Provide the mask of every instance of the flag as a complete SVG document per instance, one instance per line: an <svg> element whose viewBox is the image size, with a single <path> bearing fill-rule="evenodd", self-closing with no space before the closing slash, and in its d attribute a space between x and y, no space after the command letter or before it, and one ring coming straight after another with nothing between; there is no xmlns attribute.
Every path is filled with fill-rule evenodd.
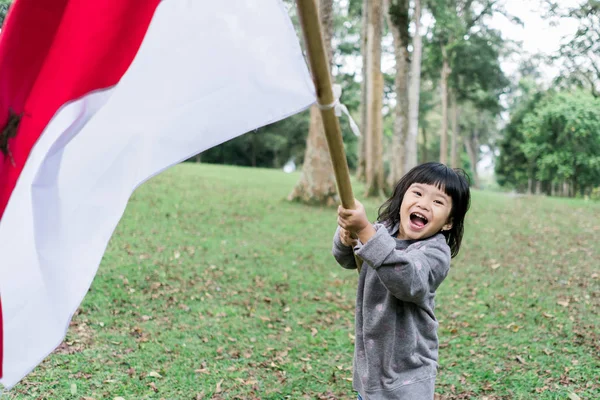
<svg viewBox="0 0 600 400"><path fill-rule="evenodd" d="M15 0L0 34L0 307L0 384L11 389L63 341L71 319L90 287L111 236L135 188L154 175L209 148L244 133L302 111L315 101L314 88L292 24L281 0L93 0Z"/></svg>

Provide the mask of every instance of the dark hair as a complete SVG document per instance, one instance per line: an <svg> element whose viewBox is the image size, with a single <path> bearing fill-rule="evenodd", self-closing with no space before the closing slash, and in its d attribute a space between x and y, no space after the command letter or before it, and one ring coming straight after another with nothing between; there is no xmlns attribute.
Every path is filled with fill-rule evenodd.
<svg viewBox="0 0 600 400"><path fill-rule="evenodd" d="M458 254L463 236L465 216L470 206L470 198L469 179L466 173L461 169L453 169L443 164L435 162L430 162L416 166L400 179L394 189L392 196L379 208L378 221L384 223L388 223L392 226L400 222L400 208L405 194L411 185L415 183L434 185L451 197L452 201L452 208L450 214L452 225L450 230L442 232L451 250L451 256L454 257Z"/></svg>

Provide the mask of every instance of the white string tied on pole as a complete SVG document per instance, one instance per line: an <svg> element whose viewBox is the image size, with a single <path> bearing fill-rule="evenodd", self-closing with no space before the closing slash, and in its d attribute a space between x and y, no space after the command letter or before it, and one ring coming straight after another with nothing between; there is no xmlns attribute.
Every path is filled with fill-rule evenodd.
<svg viewBox="0 0 600 400"><path fill-rule="evenodd" d="M340 102L340 98L342 93L342 88L340 84L334 84L332 88L333 91L334 101L333 103L324 105L317 102L316 104L319 109L324 110L334 109L335 114L338 118L342 116L342 112L346 115L349 121L350 127L355 136L360 136L360 131L358 126L350 114L348 108L344 104Z"/></svg>

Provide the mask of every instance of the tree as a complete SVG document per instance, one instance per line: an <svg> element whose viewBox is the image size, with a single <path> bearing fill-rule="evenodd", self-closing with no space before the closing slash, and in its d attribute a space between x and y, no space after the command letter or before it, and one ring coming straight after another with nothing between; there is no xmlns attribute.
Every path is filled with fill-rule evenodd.
<svg viewBox="0 0 600 400"><path fill-rule="evenodd" d="M388 186L392 187L404 174L405 161L406 155L404 147L408 133L408 126L409 94L408 89L410 61L409 52L409 44L410 40L409 29L410 18L409 17L409 0L384 0L386 18L388 22L388 26L392 34L394 44L395 66L395 81L396 103L394 110L395 115L391 149L390 172L388 178Z"/></svg>
<svg viewBox="0 0 600 400"><path fill-rule="evenodd" d="M560 3L554 0L545 0L549 8L547 15L559 19L553 23L559 24L561 19L575 19L579 24L576 32L567 42L562 44L558 54L552 58L561 65L562 73L558 78L558 83L577 87L585 88L595 97L600 97L600 0L588 0L576 7L563 8Z"/></svg>
<svg viewBox="0 0 600 400"><path fill-rule="evenodd" d="M595 98L589 93L580 91L571 93L566 92L550 93L533 112L525 116L522 129L524 140L521 148L530 163L536 163L536 179L553 184L567 183L570 188L568 195L572 196L578 193L582 196L600 182L600 99Z"/></svg>
<svg viewBox="0 0 600 400"><path fill-rule="evenodd" d="M361 54L362 58L361 73L361 92L360 115L360 129L362 133L359 139L358 154L358 165L356 173L357 180L366 181L366 145L367 123L367 94L368 90L367 85L367 67L368 59L367 48L368 4L368 0L362 0L361 31Z"/></svg>
<svg viewBox="0 0 600 400"><path fill-rule="evenodd" d="M510 120L503 130L502 138L499 142L499 155L496 161L495 170L498 183L502 186L511 187L520 192L532 193L536 170L535 163L529 162L522 148L525 139L523 135L523 122L526 116L532 113L538 105L544 94L540 87L534 81L539 75L538 71L527 60L525 64L520 68L524 73L514 91L515 97L510 107Z"/></svg>
<svg viewBox="0 0 600 400"><path fill-rule="evenodd" d="M449 50L451 50L455 40L460 40L464 33L464 29L461 25L460 16L460 6L467 7L471 7L472 0L468 0L463 6L460 0L431 0L430 7L435 20L435 24L433 30L433 44L438 46L439 50L437 60L439 64L440 77L439 84L440 89L441 109L440 150L440 162L446 164L448 153L447 139L448 133L448 79L452 70L450 64L450 57Z"/></svg>
<svg viewBox="0 0 600 400"><path fill-rule="evenodd" d="M589 194L600 182L600 99L594 97L588 90L562 91L551 90L543 92L531 77L526 77L520 80L515 101L511 107L511 121L507 126L500 144L501 151L496 168L499 184L506 186L510 185L521 191L526 190L530 193L534 191L554 195L560 194L568 196Z"/></svg>
<svg viewBox="0 0 600 400"><path fill-rule="evenodd" d="M302 172L300 179L288 197L289 200L294 200L312 204L334 204L339 202L337 194L336 183L320 112L316 106L312 106L310 110L310 124ZM333 0L319 0L319 10L323 31L324 40L328 57L331 63L333 59L332 37L333 33Z"/></svg>
<svg viewBox="0 0 600 400"><path fill-rule="evenodd" d="M415 5L414 9L413 20L415 24L415 33L412 40L413 48L410 70L409 93L408 133L405 143L405 162L404 171L408 171L417 165L417 143L419 124L419 112L421 81L422 42L421 29L421 17L422 11L421 0L414 0Z"/></svg>
<svg viewBox="0 0 600 400"><path fill-rule="evenodd" d="M433 157L434 152L433 148L439 148L438 143L437 143L429 138L428 132L436 131L434 124L435 121L432 121L432 112L436 107L436 96L439 92L436 87L435 83L424 74L425 79L421 79L421 86L419 96L418 126L420 133L418 136L420 163L426 162L437 161L438 157Z"/></svg>
<svg viewBox="0 0 600 400"><path fill-rule="evenodd" d="M459 109L457 97L455 92L453 91L450 96L451 110L451 139L450 154L451 152L450 160L450 164L452 168L458 168L458 139L460 135L458 119L459 119Z"/></svg>
<svg viewBox="0 0 600 400"><path fill-rule="evenodd" d="M449 82L452 89L453 108L453 136L452 143L455 148L451 153L456 157L453 163L458 166L457 133L462 132L462 139L472 167L473 180L478 187L477 167L480 157L480 145L484 143L491 147L494 136L490 133L496 131L494 127L466 130L462 130L461 124L454 122L458 121L459 105L465 103L469 103L480 112L480 121L488 121L495 124L494 118L490 121L490 115L498 115L502 109L499 100L509 85L509 81L501 69L499 58L504 42L499 32L481 26L478 31L468 36L468 39L457 42L453 49L451 62L453 67ZM486 135L474 134L478 132L486 132ZM459 62L462 60L469 60L469 62ZM481 141L485 138L485 142Z"/></svg>
<svg viewBox="0 0 600 400"><path fill-rule="evenodd" d="M383 76L381 72L381 43L383 20L383 9L382 0L369 0L367 35L367 107L366 150L366 196L379 196L383 189L383 133L382 128Z"/></svg>
<svg viewBox="0 0 600 400"><path fill-rule="evenodd" d="M483 22L485 16L491 15L496 12L504 13L503 9L499 7L498 0L431 0L430 7L435 20L433 32L433 44L439 48L436 59L440 73L440 91L442 114L440 137L440 162L447 163L448 151L448 107L450 92L456 90L456 86L450 85L451 75L457 76L455 68L470 64L471 60L457 55L457 49L464 46L465 42L470 42L472 37L477 36L478 32L487 30ZM453 153L457 155L457 148L458 138L454 136L452 142L455 147ZM456 135L459 129L453 129L452 134ZM456 93L459 104L461 102L460 96ZM454 110L458 113L458 107Z"/></svg>
<svg viewBox="0 0 600 400"><path fill-rule="evenodd" d="M3 26L8 10L13 1L14 0L0 0L0 26Z"/></svg>
<svg viewBox="0 0 600 400"><path fill-rule="evenodd" d="M481 184L477 171L477 166L480 160L481 144L493 142L499 133L497 120L498 114L492 110L479 108L475 102L466 101L461 104L461 117L458 124L462 135L469 162L470 172L473 187L479 188ZM456 165L462 167L461 163Z"/></svg>

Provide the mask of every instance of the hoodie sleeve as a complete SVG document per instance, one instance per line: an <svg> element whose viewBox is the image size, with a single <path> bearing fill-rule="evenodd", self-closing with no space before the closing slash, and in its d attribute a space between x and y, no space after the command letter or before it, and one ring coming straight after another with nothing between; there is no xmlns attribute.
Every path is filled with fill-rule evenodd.
<svg viewBox="0 0 600 400"><path fill-rule="evenodd" d="M375 224L376 234L366 244L357 246L357 255L362 258L367 265L375 270L381 281L391 294L401 300L415 303L419 305L424 304L427 299L437 288L448 274L451 258L450 249L442 235L437 235L429 239L415 243L404 250L396 250L396 240L388 233L386 228L380 224Z"/></svg>
<svg viewBox="0 0 600 400"><path fill-rule="evenodd" d="M344 268L349 269L356 269L357 267L352 247L346 246L341 242L340 235L340 227L338 226L334 235L332 253L338 264Z"/></svg>

